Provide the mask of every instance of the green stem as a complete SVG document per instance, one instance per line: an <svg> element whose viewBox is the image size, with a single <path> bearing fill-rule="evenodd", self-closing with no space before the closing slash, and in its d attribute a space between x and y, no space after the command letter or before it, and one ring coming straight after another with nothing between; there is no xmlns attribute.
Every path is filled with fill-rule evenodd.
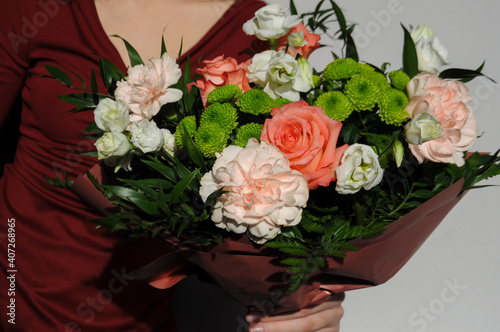
<svg viewBox="0 0 500 332"><path fill-rule="evenodd" d="M404 205L410 197L412 191L414 187L414 185L412 182L411 187L408 193L404 199L395 210L394 210L388 214L389 216L395 213L404 206Z"/></svg>

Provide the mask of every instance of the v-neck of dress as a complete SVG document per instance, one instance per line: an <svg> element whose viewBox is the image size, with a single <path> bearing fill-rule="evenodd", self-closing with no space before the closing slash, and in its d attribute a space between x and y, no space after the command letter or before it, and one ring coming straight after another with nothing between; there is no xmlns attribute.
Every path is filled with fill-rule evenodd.
<svg viewBox="0 0 500 332"><path fill-rule="evenodd" d="M103 38L101 39L106 41L107 45L112 51L115 59L107 59L110 60L119 60L119 62L113 63L120 68L125 69L127 68L123 59L115 46L106 32L99 17L96 6L94 0L91 0L91 11L92 19L99 31L97 33ZM240 2L239 0L235 0L231 5L224 13L221 17L205 34L199 41L188 50L182 54L178 61L180 63L184 62L187 58L191 51L195 50L211 35L215 33L228 17L228 13L232 11Z"/></svg>

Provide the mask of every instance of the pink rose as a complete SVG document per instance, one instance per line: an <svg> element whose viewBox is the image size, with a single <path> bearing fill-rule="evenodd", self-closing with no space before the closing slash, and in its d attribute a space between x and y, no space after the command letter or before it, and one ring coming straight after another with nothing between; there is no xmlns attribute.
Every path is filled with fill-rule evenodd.
<svg viewBox="0 0 500 332"><path fill-rule="evenodd" d="M313 51L320 47L319 41L322 37L318 34L312 33L305 27L303 23L300 23L295 26L291 28L290 32L285 36L281 37L278 41L278 45L276 49L277 50L285 49L288 42L290 42L290 38L293 41L288 49L288 53L295 57L298 53L307 59Z"/></svg>
<svg viewBox="0 0 500 332"><path fill-rule="evenodd" d="M164 104L178 101L182 96L182 91L174 88L169 88L178 82L181 75L181 71L175 59L165 54L160 58L151 59L144 65L139 65L129 68L128 75L124 81L118 82L115 92L116 99L124 102L128 107L130 111L130 123L145 119L149 120L156 115Z"/></svg>
<svg viewBox="0 0 500 332"><path fill-rule="evenodd" d="M244 92L250 89L249 83L246 76L246 66L243 64L238 64L236 60L230 57L224 58L224 56L219 56L212 60L203 61L203 68L196 68L196 73L200 74L202 77L192 84L199 88L204 106L206 106L208 94L216 88L229 84L233 84L239 86Z"/></svg>
<svg viewBox="0 0 500 332"><path fill-rule="evenodd" d="M237 233L242 233L246 232L250 239L257 243L261 244L273 238L281 232L281 227L295 226L301 221L302 209L306 204L309 196L309 192L305 178L300 172L291 170L287 158L277 147L267 142L258 142L254 139L250 139L246 147L242 148L232 145L224 149L215 162L212 171L205 174L201 180L200 194L204 202L214 192L222 188L226 191L219 196L214 207L212 219L218 227Z"/></svg>
<svg viewBox="0 0 500 332"><path fill-rule="evenodd" d="M272 113L273 117L265 121L264 127L260 138L277 146L288 157L292 169L300 171L308 181L309 189L314 189L320 186L328 186L331 182L336 180L335 171L345 150L349 146L336 147L338 136L342 127L341 123L330 118L324 113L321 107L310 106L302 100L273 109Z"/></svg>
<svg viewBox="0 0 500 332"><path fill-rule="evenodd" d="M464 163L464 152L471 148L477 137L477 123L473 112L466 104L472 99L469 95L469 91L463 82L452 80L445 80L438 78L435 74L423 73L414 77L407 86L408 95L412 98L406 108L412 118L422 113L428 113L438 119L441 124L442 132L439 137L419 145L409 145L413 154L421 164L425 160L444 163L452 163L461 167Z"/></svg>

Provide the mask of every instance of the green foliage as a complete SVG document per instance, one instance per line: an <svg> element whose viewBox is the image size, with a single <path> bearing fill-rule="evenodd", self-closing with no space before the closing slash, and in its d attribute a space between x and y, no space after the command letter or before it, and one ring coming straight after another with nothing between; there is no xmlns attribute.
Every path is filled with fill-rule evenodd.
<svg viewBox="0 0 500 332"><path fill-rule="evenodd" d="M402 25L404 32L403 58L403 71L412 79L418 72L418 61L417 54L414 42L408 30Z"/></svg>

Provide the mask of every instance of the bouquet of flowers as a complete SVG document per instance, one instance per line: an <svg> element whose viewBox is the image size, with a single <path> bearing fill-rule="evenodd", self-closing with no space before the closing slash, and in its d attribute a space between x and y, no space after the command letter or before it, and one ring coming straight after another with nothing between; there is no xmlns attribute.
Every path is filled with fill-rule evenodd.
<svg viewBox="0 0 500 332"><path fill-rule="evenodd" d="M76 111L94 109L95 121L85 133L96 140L96 154L103 163L77 180L55 181L60 185L69 185L108 214L95 223L132 236L162 237L172 245L172 252L134 274L158 287L169 287L183 277L182 269L191 264L198 266L226 291L247 306L260 306L260 310L291 310L324 300L332 292L359 288L386 282L407 261L465 192L482 180L500 174L500 158L495 154L468 153L477 137L477 126L466 82L481 75L482 65L476 70L451 68L437 73L445 63L445 51L428 27L404 28L403 69L387 72L386 64L380 67L360 62L351 34L353 26L348 26L340 9L332 0L330 9L321 9L321 0L314 12L298 15L291 0L289 16L280 4L269 5L257 11L254 18L243 25L244 31L259 38L253 45L254 56L244 64L223 55L202 63L193 82L187 65L184 75L175 60L164 51L161 57L143 62L132 46L125 41L132 65L125 75L106 59L101 60L100 72L109 94L98 94L95 74L89 91L60 97L77 106ZM333 16L340 26L337 36L343 42L342 55L333 54L332 62L321 71L312 70L307 57L320 46L318 30L326 32ZM46 67L53 76L72 88L71 78L58 68ZM103 181L102 174L107 167L115 171L111 181Z"/></svg>

